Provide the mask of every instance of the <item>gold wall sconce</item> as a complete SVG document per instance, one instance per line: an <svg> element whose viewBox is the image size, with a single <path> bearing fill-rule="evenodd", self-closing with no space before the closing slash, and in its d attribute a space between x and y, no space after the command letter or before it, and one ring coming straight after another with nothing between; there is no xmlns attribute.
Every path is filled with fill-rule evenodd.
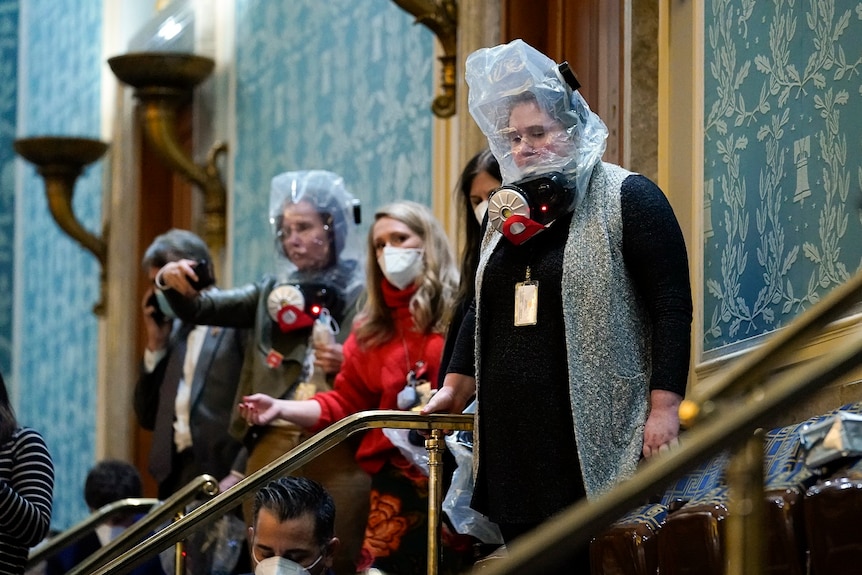
<svg viewBox="0 0 862 575"><path fill-rule="evenodd" d="M63 231L95 256L100 264L100 299L92 311L97 315L104 315L106 303L106 279L108 222L104 222L101 237L96 236L83 227L73 212L72 201L75 183L83 168L103 156L109 146L104 142L83 138L46 136L17 139L12 145L18 154L33 164L44 180L49 209L55 221Z"/></svg>
<svg viewBox="0 0 862 575"><path fill-rule="evenodd" d="M444 119L452 117L456 111L456 72L458 7L457 0L393 0L398 6L415 17L417 23L425 25L440 41L444 54L439 57L442 67L442 74L441 87L443 93L436 96L431 105L432 112L437 116Z"/></svg>
<svg viewBox="0 0 862 575"><path fill-rule="evenodd" d="M209 151L206 162L203 166L196 165L183 149L176 133L176 120L178 108L190 99L194 88L210 75L214 67L213 59L191 54L167 52L140 52L117 56L108 59L108 63L117 78L135 89L134 94L140 105L141 121L145 136L167 166L197 185L203 191L204 207L203 238L214 253L220 253L225 244L226 224L226 191L218 166L218 158L228 150L225 142L216 142Z"/></svg>

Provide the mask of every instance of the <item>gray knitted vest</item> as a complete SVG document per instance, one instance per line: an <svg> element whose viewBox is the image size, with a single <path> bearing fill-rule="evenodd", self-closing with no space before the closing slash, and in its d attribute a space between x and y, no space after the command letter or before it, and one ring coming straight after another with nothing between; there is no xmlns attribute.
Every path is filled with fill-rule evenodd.
<svg viewBox="0 0 862 575"><path fill-rule="evenodd" d="M588 498L595 498L635 472L642 449L644 427L649 405L650 339L646 313L625 267L622 252L621 184L631 173L616 165L601 162L594 167L588 191L578 205L573 216L565 249L562 279L562 297L568 356L571 406L580 463ZM483 241L476 282L476 392L480 393L480 299L483 272L489 258L502 235L489 227ZM481 415L477 409L474 441L479 444L478 419ZM474 448L474 467L478 467L478 448Z"/></svg>

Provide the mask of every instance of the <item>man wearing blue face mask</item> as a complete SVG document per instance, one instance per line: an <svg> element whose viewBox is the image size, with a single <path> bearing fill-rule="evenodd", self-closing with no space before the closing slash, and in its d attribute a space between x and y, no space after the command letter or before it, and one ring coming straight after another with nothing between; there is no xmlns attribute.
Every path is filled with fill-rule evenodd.
<svg viewBox="0 0 862 575"><path fill-rule="evenodd" d="M219 479L222 491L237 482L231 472L242 447L241 442L230 435L228 428L245 352L247 332L241 329L195 325L178 320L159 290L153 286L145 293L142 307L146 338L146 348L134 396L134 409L141 427L153 431L148 468L158 485L158 498L165 499L194 478L206 473ZM187 259L199 262L195 271L202 290L216 290L209 273L210 252L204 241L191 231L172 229L154 239L142 258L143 269L154 282L159 269L169 262ZM209 568L211 557L199 554L193 542L190 546L189 563L205 563L200 572Z"/></svg>
<svg viewBox="0 0 862 575"><path fill-rule="evenodd" d="M333 554L340 542L334 533L335 506L331 496L318 482L302 477L286 476L272 482L256 493L253 508L253 525L249 529L249 539L252 545L252 561L255 575L332 575Z"/></svg>

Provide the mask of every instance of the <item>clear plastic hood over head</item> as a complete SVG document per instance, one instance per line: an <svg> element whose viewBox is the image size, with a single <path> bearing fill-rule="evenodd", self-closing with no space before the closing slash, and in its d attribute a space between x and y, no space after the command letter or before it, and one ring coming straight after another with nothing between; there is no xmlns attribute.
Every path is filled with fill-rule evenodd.
<svg viewBox="0 0 862 575"><path fill-rule="evenodd" d="M280 280L292 282L325 282L348 294L357 292L365 281L361 263L363 242L359 236L356 214L358 202L346 189L343 178L332 172L321 170L303 170L282 173L272 178L270 198L270 221L273 227L276 267L276 274Z"/></svg>
<svg viewBox="0 0 862 575"><path fill-rule="evenodd" d="M584 194L593 167L601 158L605 150L608 131L602 120L592 112L579 92L572 89L560 74L557 63L521 40L515 40L507 44L477 50L467 58L465 76L469 88L468 105L471 114L487 138L491 149L500 164L504 184L510 184L529 176L556 171L561 172L577 184L578 195Z"/></svg>

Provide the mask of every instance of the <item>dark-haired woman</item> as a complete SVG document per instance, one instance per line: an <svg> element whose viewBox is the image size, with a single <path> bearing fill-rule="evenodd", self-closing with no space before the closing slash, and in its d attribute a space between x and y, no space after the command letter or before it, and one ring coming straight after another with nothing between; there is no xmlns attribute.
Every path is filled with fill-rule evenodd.
<svg viewBox="0 0 862 575"><path fill-rule="evenodd" d="M459 218L463 223L462 230L464 241L461 257L459 287L448 329L442 359L438 385L442 387L457 335L464 317L475 294L475 278L478 265L482 235L482 225L488 205L488 198L503 182L498 162L490 150L486 148L475 155L466 164L459 179L456 189L460 204Z"/></svg>
<svg viewBox="0 0 862 575"><path fill-rule="evenodd" d="M29 550L48 534L51 520L54 474L53 463L43 438L37 431L19 425L10 401L4 380L0 374L0 573L7 575L24 574Z"/></svg>

